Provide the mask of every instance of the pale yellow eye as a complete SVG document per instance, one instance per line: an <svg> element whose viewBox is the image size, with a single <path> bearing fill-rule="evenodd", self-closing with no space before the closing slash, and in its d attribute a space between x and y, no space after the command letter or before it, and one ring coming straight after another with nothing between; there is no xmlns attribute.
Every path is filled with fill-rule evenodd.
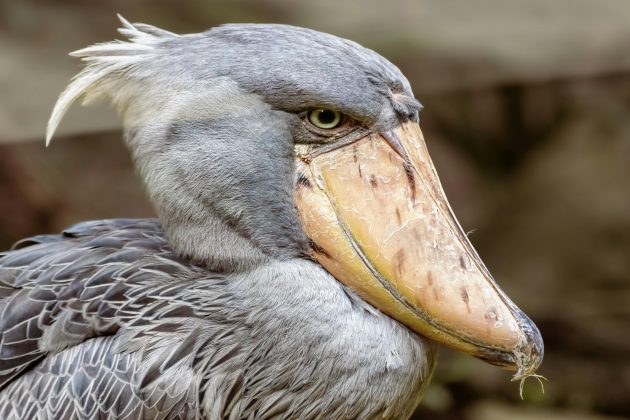
<svg viewBox="0 0 630 420"><path fill-rule="evenodd" d="M308 119L310 123L319 128L324 129L332 129L337 127L342 123L343 115L338 111L322 108L318 108L320 109L315 109L308 112Z"/></svg>

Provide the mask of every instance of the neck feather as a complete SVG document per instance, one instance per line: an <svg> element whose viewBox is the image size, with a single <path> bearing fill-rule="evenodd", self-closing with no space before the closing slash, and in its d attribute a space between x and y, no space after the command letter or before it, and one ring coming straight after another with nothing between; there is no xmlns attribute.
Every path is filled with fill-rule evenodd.
<svg viewBox="0 0 630 420"><path fill-rule="evenodd" d="M211 209L200 206L195 206L182 211L171 209L157 209L164 228L166 237L178 253L185 257L203 265L216 272L233 272L248 271L255 267L268 262L270 258L248 238L238 231L230 221L224 220Z"/></svg>
<svg viewBox="0 0 630 420"><path fill-rule="evenodd" d="M181 254L215 269L241 271L271 259L284 260L305 256L309 246L297 217L293 196L293 188L295 176L293 142L288 114L274 110L258 96L245 93L231 82L209 85L203 90L174 92L161 98L178 98L164 103L159 97L141 95L126 109L126 141L171 243Z"/></svg>

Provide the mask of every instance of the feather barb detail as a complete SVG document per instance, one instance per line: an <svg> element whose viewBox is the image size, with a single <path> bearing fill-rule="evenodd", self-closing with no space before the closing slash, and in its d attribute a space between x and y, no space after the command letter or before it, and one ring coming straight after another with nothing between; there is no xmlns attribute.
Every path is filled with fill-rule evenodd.
<svg viewBox="0 0 630 420"><path fill-rule="evenodd" d="M124 84L124 76L129 69L140 64L148 59L157 50L157 45L165 39L180 36L173 33L150 25L139 23L132 24L120 15L117 15L123 27L117 29L119 33L127 38L126 42L118 40L96 44L87 47L70 53L71 56L79 58L87 64L72 80L58 98L48 122L46 133L46 146L49 145L56 130L66 112L75 101L80 100L85 103L102 96L112 96L115 90Z"/></svg>

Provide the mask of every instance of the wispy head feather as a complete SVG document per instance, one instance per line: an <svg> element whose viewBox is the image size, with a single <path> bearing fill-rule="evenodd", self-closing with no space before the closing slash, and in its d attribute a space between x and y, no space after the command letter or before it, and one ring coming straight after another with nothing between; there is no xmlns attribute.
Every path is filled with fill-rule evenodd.
<svg viewBox="0 0 630 420"><path fill-rule="evenodd" d="M126 37L129 41L114 41L96 44L69 54L78 57L87 63L84 69L74 77L58 99L48 122L46 134L46 145L49 145L54 133L65 113L76 100L81 99L84 104L101 96L112 96L116 88L122 81L118 76L145 61L154 54L157 45L165 39L175 37L179 35L149 25L140 23L131 24L119 14L118 17L123 25L117 31Z"/></svg>

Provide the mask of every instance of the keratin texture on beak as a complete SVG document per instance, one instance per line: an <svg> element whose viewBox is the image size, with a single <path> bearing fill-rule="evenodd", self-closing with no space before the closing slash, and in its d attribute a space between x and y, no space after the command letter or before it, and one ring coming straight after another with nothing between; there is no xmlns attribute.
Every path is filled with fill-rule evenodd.
<svg viewBox="0 0 630 420"><path fill-rule="evenodd" d="M515 378L523 378L534 373L542 360L543 346L539 331L529 318L509 299L493 280L453 215L427 151L419 126L411 121L385 133L374 133L342 146L319 153L303 150L298 151L296 201L303 227L312 242L315 259L334 276L373 305L418 333L450 347L473 355L494 364L516 371Z"/></svg>

